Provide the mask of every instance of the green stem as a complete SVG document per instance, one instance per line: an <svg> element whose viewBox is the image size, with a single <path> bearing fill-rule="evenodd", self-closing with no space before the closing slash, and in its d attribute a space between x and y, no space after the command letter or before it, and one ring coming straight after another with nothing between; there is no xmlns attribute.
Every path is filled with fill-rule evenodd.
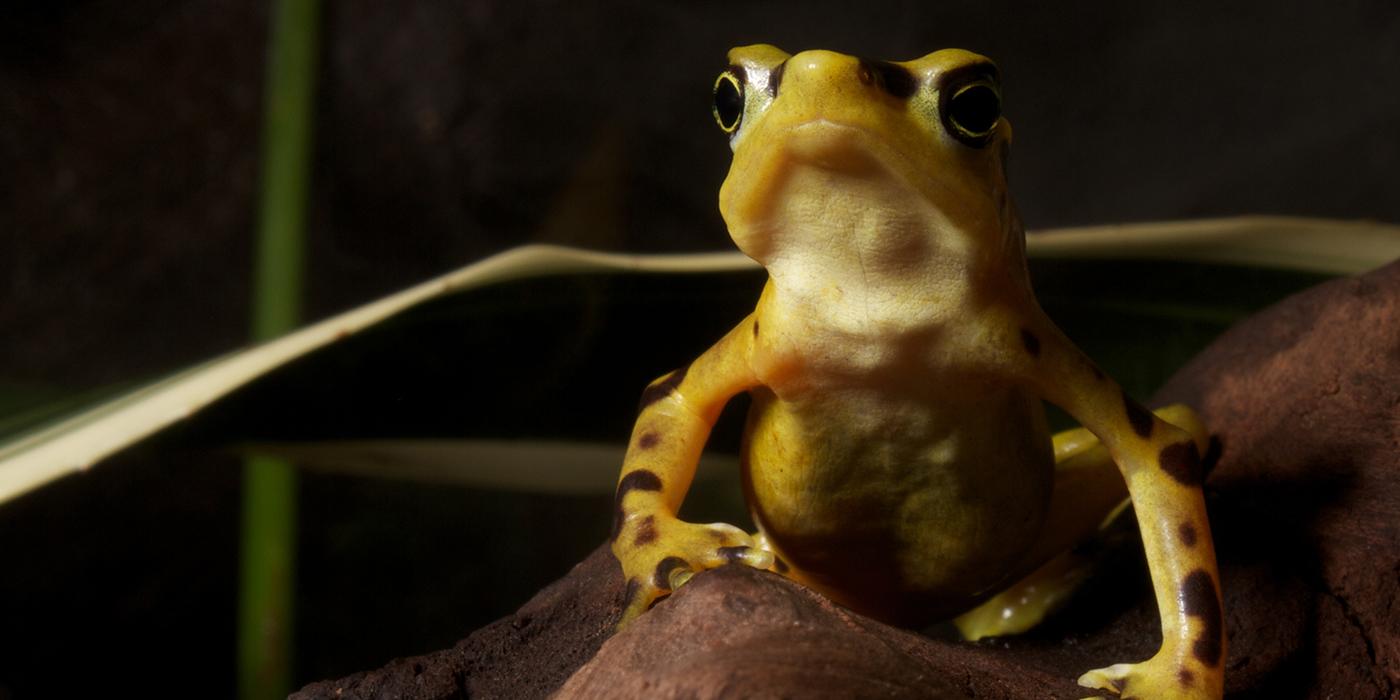
<svg viewBox="0 0 1400 700"><path fill-rule="evenodd" d="M296 517L296 473L291 464L281 460L255 457L247 460L244 469L244 491L241 545L242 565L238 651L239 697L246 700L287 697L291 684L292 636L292 603L294 592Z"/></svg>
<svg viewBox="0 0 1400 700"><path fill-rule="evenodd" d="M273 4L266 82L260 204L254 277L252 331L255 340L265 340L294 329L300 316L305 214L307 199L319 10L317 0L279 0ZM291 687L292 631L295 562L297 475L292 465L276 459L250 458L245 465L241 545L241 575L239 601L238 679L240 699L251 700L285 697Z"/></svg>

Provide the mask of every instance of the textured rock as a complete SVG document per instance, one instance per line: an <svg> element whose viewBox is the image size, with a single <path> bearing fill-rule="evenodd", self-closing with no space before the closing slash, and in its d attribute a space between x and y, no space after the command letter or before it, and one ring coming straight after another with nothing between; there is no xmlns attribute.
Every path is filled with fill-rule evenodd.
<svg viewBox="0 0 1400 700"><path fill-rule="evenodd" d="M1164 387L1155 403L1186 402L1199 408L1223 450L1206 486L1220 562L1230 644L1226 693L1236 697L1393 698L1400 688L1400 443L1400 263L1358 278L1331 282L1282 302L1227 332ZM1072 679L1089 668L1147 657L1159 643L1156 615L1134 536L1105 549L1099 573L1061 613L1027 636L974 644L898 630L843 610L778 576L736 567L703 573L620 634L607 638L620 610L623 583L615 561L603 548L516 613L473 634L456 648L304 689L297 697L541 697L557 690L563 698L879 697L902 698L1079 698Z"/></svg>
<svg viewBox="0 0 1400 700"><path fill-rule="evenodd" d="M697 578L613 639L561 688L558 698L675 697L747 697L772 693L779 696L820 689L851 697L963 697L963 693L926 658L927 640L845 611L820 596L775 575L729 567Z"/></svg>

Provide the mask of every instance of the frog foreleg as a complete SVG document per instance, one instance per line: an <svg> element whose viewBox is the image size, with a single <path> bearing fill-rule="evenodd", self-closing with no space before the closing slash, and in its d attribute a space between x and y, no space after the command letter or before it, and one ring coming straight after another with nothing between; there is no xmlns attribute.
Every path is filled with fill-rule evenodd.
<svg viewBox="0 0 1400 700"><path fill-rule="evenodd" d="M656 380L645 389L617 487L611 549L621 564L627 583L627 599L620 627L642 613L659 597L682 585L697 571L737 562L764 569L773 566L773 554L754 545L751 537L735 526L719 523L704 525L681 522L676 516L694 475L701 451L722 408L732 396L756 384L749 360L752 344L752 319L748 319L693 362Z"/></svg>
<svg viewBox="0 0 1400 700"><path fill-rule="evenodd" d="M1223 664L1226 648L1218 570L1202 491L1200 451L1192 436L1140 406L1054 328L1040 328L1035 332L1042 350L1030 366L1031 379L1046 399L1062 407L1102 441L1123 475L1136 514L1161 619L1163 645L1151 659L1135 664L1119 664L1083 674L1078 683L1125 697L1180 698L1220 698L1223 691Z"/></svg>

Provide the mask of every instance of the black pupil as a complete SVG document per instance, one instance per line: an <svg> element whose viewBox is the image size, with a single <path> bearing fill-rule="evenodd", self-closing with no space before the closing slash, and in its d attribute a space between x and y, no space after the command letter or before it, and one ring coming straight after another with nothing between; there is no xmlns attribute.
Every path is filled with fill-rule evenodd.
<svg viewBox="0 0 1400 700"><path fill-rule="evenodd" d="M963 90L953 97L950 107L950 116L957 125L971 134L978 135L987 133L995 124L1000 115L999 98L993 89L984 85L974 85Z"/></svg>
<svg viewBox="0 0 1400 700"><path fill-rule="evenodd" d="M727 76L720 80L715 90L714 101L715 112L721 127L727 130L733 129L737 124L743 110L743 98L734 80Z"/></svg>

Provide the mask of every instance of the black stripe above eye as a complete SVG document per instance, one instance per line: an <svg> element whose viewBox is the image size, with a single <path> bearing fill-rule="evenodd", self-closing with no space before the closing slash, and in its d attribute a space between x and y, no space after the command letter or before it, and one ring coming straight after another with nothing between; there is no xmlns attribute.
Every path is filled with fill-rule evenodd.
<svg viewBox="0 0 1400 700"><path fill-rule="evenodd" d="M935 87L940 90L954 84L961 84L974 81L980 78L995 84L999 83L999 69L993 64L986 61L964 65L944 72L936 78L937 83Z"/></svg>
<svg viewBox="0 0 1400 700"><path fill-rule="evenodd" d="M903 67L886 61L861 58L860 63L862 74L868 74L874 77L877 84L888 94L897 99L907 99L916 93L918 86L918 81L912 73Z"/></svg>
<svg viewBox="0 0 1400 700"><path fill-rule="evenodd" d="M785 60L772 70L769 76L767 86L767 90L772 97L777 97L787 61Z"/></svg>

